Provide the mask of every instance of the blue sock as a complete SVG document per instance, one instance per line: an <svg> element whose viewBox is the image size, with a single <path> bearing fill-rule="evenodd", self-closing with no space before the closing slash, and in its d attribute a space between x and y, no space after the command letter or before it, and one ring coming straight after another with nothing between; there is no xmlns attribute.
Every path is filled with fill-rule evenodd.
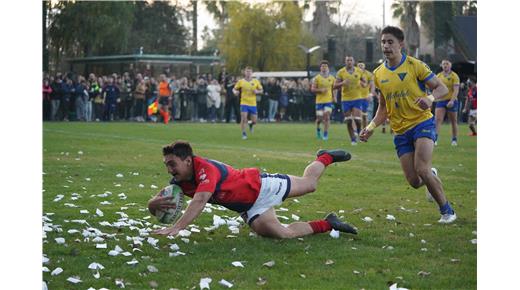
<svg viewBox="0 0 520 290"><path fill-rule="evenodd" d="M442 215L447 214L454 214L454 211L448 201L444 204L444 205L439 208Z"/></svg>
<svg viewBox="0 0 520 290"><path fill-rule="evenodd" d="M324 131L324 137L328 137L328 131Z"/></svg>
<svg viewBox="0 0 520 290"><path fill-rule="evenodd" d="M452 141L457 141L457 137L452 137Z"/></svg>
<svg viewBox="0 0 520 290"><path fill-rule="evenodd" d="M351 142L357 142L356 137L352 137L354 138L351 138Z"/></svg>
<svg viewBox="0 0 520 290"><path fill-rule="evenodd" d="M242 133L243 136L247 136L246 132L244 130Z"/></svg>

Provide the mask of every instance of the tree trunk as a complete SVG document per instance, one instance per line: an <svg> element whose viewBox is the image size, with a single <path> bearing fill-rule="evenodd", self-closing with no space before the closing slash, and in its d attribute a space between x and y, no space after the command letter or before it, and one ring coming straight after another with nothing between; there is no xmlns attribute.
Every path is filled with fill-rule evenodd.
<svg viewBox="0 0 520 290"><path fill-rule="evenodd" d="M198 32L197 34L198 26L197 20L198 14L198 1L196 0L194 1L192 1L193 11L193 16L192 20L193 28L193 41L192 52L196 54L198 45Z"/></svg>
<svg viewBox="0 0 520 290"><path fill-rule="evenodd" d="M50 5L50 1L42 1L42 53L43 51L42 60L42 67L44 72L48 72L49 70L49 54L47 40L47 13L48 5Z"/></svg>

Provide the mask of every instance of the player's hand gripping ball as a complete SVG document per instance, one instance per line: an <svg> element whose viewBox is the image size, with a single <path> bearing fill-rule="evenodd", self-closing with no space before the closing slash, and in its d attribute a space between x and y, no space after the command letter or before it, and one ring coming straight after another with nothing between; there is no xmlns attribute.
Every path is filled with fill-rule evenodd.
<svg viewBox="0 0 520 290"><path fill-rule="evenodd" d="M170 201L170 203L175 205L175 208L169 208L166 210L156 210L155 215L161 223L171 224L175 222L179 219L182 214L182 211L184 204L183 194L181 188L177 185L172 184L162 189L159 193L161 197L174 196Z"/></svg>

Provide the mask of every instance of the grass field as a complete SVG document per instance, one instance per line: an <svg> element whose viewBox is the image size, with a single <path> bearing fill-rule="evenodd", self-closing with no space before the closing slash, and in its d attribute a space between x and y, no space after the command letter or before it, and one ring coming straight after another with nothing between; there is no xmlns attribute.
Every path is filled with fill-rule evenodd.
<svg viewBox="0 0 520 290"><path fill-rule="evenodd" d="M241 140L238 125L174 123L167 126L159 124L115 123L43 123L43 209L46 232L43 242L43 255L49 259L44 265L43 279L50 289L118 288L116 281L122 280L126 289L199 289L200 278L211 277L210 289L225 289L218 283L222 278L234 284L233 289L387 289L392 282L409 289L475 289L477 284L477 245L471 242L477 238L476 200L477 174L476 138L465 136L467 128L462 124L458 147L449 146L449 126L443 126L439 146L435 148L433 165L438 168L447 195L459 218L453 225L437 225L439 214L436 205L425 200L424 188L415 190L406 183L393 147L391 135L377 132L368 143L353 147L347 142L345 125L333 124L328 141L315 140L313 124L260 124L248 140ZM208 233L204 228L213 225L213 215L236 217L234 212L215 209L210 213L204 212L195 222L201 232L192 232L187 244L178 237L172 240L165 237L151 236L159 239L155 247L147 241L147 232L161 225L146 211L146 203L150 197L169 182L169 177L162 162L161 147L175 139L190 140L196 154L225 162L235 167L257 167L267 172L300 175L318 148L345 148L354 155L351 161L330 166L321 179L317 191L294 200L289 199L281 206L289 210L276 212L288 219L281 222L291 223L293 213L305 221L319 219L330 211L334 211L359 229L359 236L341 235L338 240L324 234L291 240L274 240L250 235L250 229L242 223L239 234L232 235L226 225ZM88 267L93 261L104 265L97 280ZM102 232L98 242L83 230L92 227ZM184 255L170 257L170 244L177 244ZM107 254L117 246L132 254L112 256ZM83 281L76 285L66 280L74 275ZM60 266L64 272L53 276L50 272ZM245 268L232 266L233 261L241 261ZM271 268L262 265L269 261L276 262ZM388 214L395 216L395 221L386 220ZM108 248L96 248L96 244L106 244ZM58 243L55 238L65 238L65 243ZM139 263L132 265L126 263L134 259ZM103 212L103 216L96 215L96 208ZM363 221L365 217L373 218L372 222ZM142 245L134 240L143 237Z"/></svg>

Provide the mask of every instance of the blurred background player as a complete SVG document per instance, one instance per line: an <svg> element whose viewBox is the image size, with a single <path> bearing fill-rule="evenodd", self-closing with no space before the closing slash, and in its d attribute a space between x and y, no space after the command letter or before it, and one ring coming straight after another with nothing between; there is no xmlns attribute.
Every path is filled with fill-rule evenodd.
<svg viewBox="0 0 520 290"><path fill-rule="evenodd" d="M477 131L475 126L477 122L477 84L472 81L469 78L467 82L468 86L468 92L465 105L464 108L463 113L469 112L468 115L468 121L469 127L472 132L468 135L471 136L477 136Z"/></svg>
<svg viewBox="0 0 520 290"><path fill-rule="evenodd" d="M459 102L457 98L459 91L460 81L459 77L455 72L451 70L452 65L449 60L443 60L441 64L443 71L436 75L438 79L443 82L448 89L448 94L440 100L436 100L435 115L437 136L439 136L441 126L447 111L448 118L451 124L452 132L451 146L457 146L458 124L457 125L458 117ZM437 140L434 144L437 145Z"/></svg>
<svg viewBox="0 0 520 290"><path fill-rule="evenodd" d="M257 107L256 94L262 94L263 90L261 83L256 79L252 78L253 69L251 67L247 66L244 71L244 78L239 80L233 88L233 93L238 96L240 94L241 129L242 133L242 139L247 139L246 129L247 119L249 114L251 118L251 123L249 123L249 127L251 134L253 131L253 127L257 121Z"/></svg>
<svg viewBox="0 0 520 290"><path fill-rule="evenodd" d="M437 175L437 170L431 167L434 144L436 138L435 123L431 110L431 106L434 100L443 98L448 92L446 86L433 74L428 66L419 60L402 53L404 46L404 33L399 27L387 26L381 32L381 47L386 59L384 63L374 70L374 83L381 92L381 96L378 109L374 118L366 128L360 133L360 140L366 142L373 133L375 128L389 118L391 128L395 132L394 143L405 177L410 185L416 189L426 184L427 190L427 196L431 195L438 204L441 215L439 223L453 223L457 217L444 193L443 185ZM433 93L428 96L425 91L427 85Z"/></svg>
<svg viewBox="0 0 520 290"><path fill-rule="evenodd" d="M351 145L357 145L357 137L361 128L361 120L363 101L365 97L361 95L361 87L367 86L366 81L362 77L361 70L355 66L355 59L351 56L346 56L345 61L345 66L338 71L336 78L335 88L341 87L341 95L342 107L347 125L348 130L351 141ZM356 127L354 129L354 121Z"/></svg>
<svg viewBox="0 0 520 290"><path fill-rule="evenodd" d="M335 82L335 78L329 74L329 62L323 59L320 63L320 74L315 77L312 82L311 88L311 92L316 94L315 104L316 102L316 135L318 139L328 140L328 131L330 123L330 117L333 107L333 87ZM322 138L321 133L320 125L322 121L323 123L324 130Z"/></svg>
<svg viewBox="0 0 520 290"><path fill-rule="evenodd" d="M163 119L164 124L168 124L170 117L170 104L172 95L172 91L170 88L170 86L165 74L160 74L159 92L158 111L162 117Z"/></svg>
<svg viewBox="0 0 520 290"><path fill-rule="evenodd" d="M373 74L365 69L365 64L362 62L358 62L358 67L362 73L362 79L366 80L367 85L360 88L361 94L364 98L362 102L362 123L360 128L365 128L368 124L368 109L371 104L373 104L373 99L376 95L375 90L375 86L373 80Z"/></svg>

